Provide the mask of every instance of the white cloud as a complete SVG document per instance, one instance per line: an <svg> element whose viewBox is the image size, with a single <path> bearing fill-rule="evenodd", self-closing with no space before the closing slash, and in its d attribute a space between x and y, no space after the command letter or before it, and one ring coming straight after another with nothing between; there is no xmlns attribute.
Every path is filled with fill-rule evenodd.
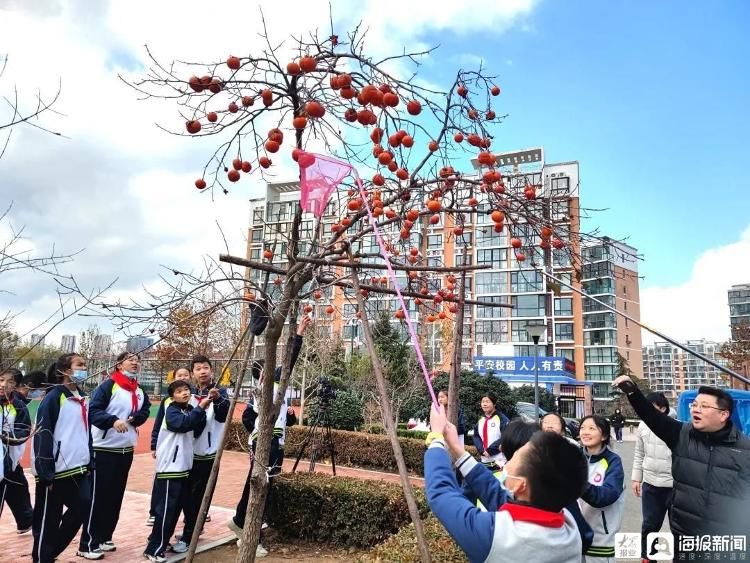
<svg viewBox="0 0 750 563"><path fill-rule="evenodd" d="M641 289L641 317L645 324L679 341L704 338L720 342L729 339L729 315L727 291L731 285L750 282L750 227L748 227L735 242L706 250L695 261L689 279L683 283L672 287L645 287ZM644 345L658 339L643 329L642 336Z"/></svg>
<svg viewBox="0 0 750 563"><path fill-rule="evenodd" d="M188 139L167 134L153 124L179 124L178 107L173 101L143 100L117 77L119 72L131 77L141 77L150 64L143 47L147 43L159 60L224 61L229 54L248 55L262 44L258 3L218 0L208 5L204 1L0 0L0 48L10 61L0 84L0 95L8 95L17 84L25 108L32 107L36 88L48 97L62 83L61 97L55 107L62 115L46 114L40 123L67 136L62 139L25 126L17 128L2 162L3 188L0 206L15 200L12 218L15 226L25 225L30 246L42 253L54 245L61 252L85 249L68 268L84 287L97 287L119 277L114 296L136 295L159 278L161 264L199 269L204 253L216 255L225 249L215 221L221 224L234 253L243 254L248 215L247 198L260 196L263 186L259 175L235 185L230 195L198 193L192 185L212 151L214 139ZM370 0L361 5L337 0L333 2L334 31L343 38L361 19L368 30L366 45L374 58L426 47L425 34L435 32L460 34L489 29L500 32L525 21L537 0L507 0L489 3L470 0L466 2ZM317 30L325 37L330 29L328 0L311 0L302 7L292 2L265 2L261 4L271 37L288 42L280 49L292 58L294 43L288 37ZM44 319L55 307L53 282L27 273L3 277L2 288L13 292L0 294L0 310L23 311L15 326L22 333ZM67 321L56 333L75 332L90 323L90 318ZM292 176L291 163L277 163L277 181ZM436 64L451 54L440 51L427 64ZM0 123L5 122L7 107L0 107Z"/></svg>

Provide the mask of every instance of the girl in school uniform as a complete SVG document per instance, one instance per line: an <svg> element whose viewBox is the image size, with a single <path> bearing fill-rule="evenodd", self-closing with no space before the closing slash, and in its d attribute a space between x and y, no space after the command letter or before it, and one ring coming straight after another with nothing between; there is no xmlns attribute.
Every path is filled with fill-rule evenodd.
<svg viewBox="0 0 750 563"><path fill-rule="evenodd" d="M589 462L589 482L578 502L583 516L594 531L593 543L585 553L585 563L615 563L615 534L620 531L624 510L624 473L621 457L609 449L610 435L610 423L601 416L591 415L582 418L580 430L580 439Z"/></svg>
<svg viewBox="0 0 750 563"><path fill-rule="evenodd" d="M497 399L494 393L490 392L481 397L481 407L483 414L474 427L473 441L474 445L481 454L481 462L494 473L502 469L506 461L505 457L501 451L501 440L502 430L509 422L508 418L496 409Z"/></svg>
<svg viewBox="0 0 750 563"><path fill-rule="evenodd" d="M77 385L88 378L85 359L77 354L64 354L52 365L48 373L49 388L36 413L36 427L31 455L31 468L36 480L36 492L32 526L34 538L32 558L35 563L52 563L59 554L64 551L81 528L81 534L77 555L86 559L97 560L103 557L102 551L91 547L91 490L90 473L93 459L91 445L88 397Z"/></svg>
<svg viewBox="0 0 750 563"><path fill-rule="evenodd" d="M92 516L93 532L92 548L97 547L104 552L115 551L116 547L112 540L119 517L129 473L133 460L134 450L138 440L137 430L149 417L150 402L147 394L137 382L140 360L136 354L124 352L117 356L114 373L93 391L90 404L91 429L96 468L93 474Z"/></svg>

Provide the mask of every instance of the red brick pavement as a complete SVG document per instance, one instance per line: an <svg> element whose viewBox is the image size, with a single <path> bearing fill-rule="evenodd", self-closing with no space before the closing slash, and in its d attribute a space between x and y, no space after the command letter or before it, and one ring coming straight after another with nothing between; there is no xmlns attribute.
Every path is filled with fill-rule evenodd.
<svg viewBox="0 0 750 563"><path fill-rule="evenodd" d="M104 560L113 563L129 563L140 560L150 530L145 524L148 513L153 476L154 461L149 453L135 456L129 477L127 490L118 526L113 539L118 547L117 551L106 555ZM248 457L245 453L228 451L223 455L218 485L210 512L213 521L206 524L199 546L233 540L224 524L233 515L235 506L240 497L249 465ZM33 542L31 533L19 537L15 532L15 524L10 510L6 509L0 519L0 535L3 539L0 555L0 563L12 563L29 560ZM338 466L337 475L399 483L398 476L394 474ZM57 561L65 563L72 562L79 563L83 560L74 556L78 539L74 539L70 546ZM331 465L317 463L316 472L332 474ZM283 471L291 471L294 460L284 459ZM297 470L306 472L309 468L309 462L302 460ZM411 477L412 484L423 487L423 478ZM28 475L32 490L33 501L33 478ZM177 533L181 532L181 524L178 524ZM141 436L146 433L141 429Z"/></svg>

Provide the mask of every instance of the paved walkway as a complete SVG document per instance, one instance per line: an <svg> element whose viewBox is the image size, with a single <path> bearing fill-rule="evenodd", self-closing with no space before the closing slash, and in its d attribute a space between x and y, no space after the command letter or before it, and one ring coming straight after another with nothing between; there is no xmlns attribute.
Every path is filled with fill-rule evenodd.
<svg viewBox="0 0 750 563"><path fill-rule="evenodd" d="M119 522L113 540L118 547L117 551L106 555L104 560L113 563L130 563L140 560L150 530L145 524L148 514L153 476L154 461L150 453L135 455ZM229 533L225 523L234 513L234 508L240 497L249 466L248 457L246 453L229 451L224 454L219 475L219 482L210 512L212 521L206 525L199 547L209 547L232 541L235 537ZM30 560L33 541L31 533L19 536L15 533L16 527L10 510L6 507L0 520L0 535L3 539L0 551L0 563L11 563ZM337 467L337 475L399 483L399 477L393 474L345 467ZM64 563L72 562L79 563L84 560L75 556L77 537L57 561ZM316 472L332 474L331 465L316 463ZM285 459L283 469L290 472L295 460ZM309 462L302 460L297 471L309 471ZM411 482L416 486L423 486L423 479L414 476ZM27 474L32 490L33 503L33 476ZM175 533L180 533L183 525L179 524ZM174 557L172 561L179 561L183 557Z"/></svg>
<svg viewBox="0 0 750 563"><path fill-rule="evenodd" d="M119 523L113 539L118 548L116 552L105 555L105 560L111 563L131 563L140 560L150 529L144 524L148 515L154 463L150 453L136 455L130 474L127 490ZM225 523L233 515L235 506L240 497L249 465L247 454L240 452L226 452L223 457L219 478L219 485L214 496L211 511L212 521L206 525L199 547L208 548L231 541L235 538L228 533ZM29 560L33 542L31 533L19 537L15 532L15 523L7 506L0 520L0 535L3 539L0 550L0 563L12 563ZM640 500L633 495L630 489L630 475L634 449L633 436L628 431L624 435L625 442L612 446L622 457L625 471L626 497L625 517L621 531L639 532L641 523ZM338 466L336 475L398 483L400 478L396 474ZM83 560L75 556L76 538L58 560L63 563L79 563ZM316 472L332 474L331 465L316 463ZM291 471L294 460L285 458L283 468L285 472ZM418 477L410 477L411 482L416 486L424 486L424 480ZM302 460L297 471L309 471L309 462ZM33 479L29 473L28 477L32 487L33 498ZM176 556L171 561L179 561L183 557ZM179 524L176 533L180 533L183 525Z"/></svg>

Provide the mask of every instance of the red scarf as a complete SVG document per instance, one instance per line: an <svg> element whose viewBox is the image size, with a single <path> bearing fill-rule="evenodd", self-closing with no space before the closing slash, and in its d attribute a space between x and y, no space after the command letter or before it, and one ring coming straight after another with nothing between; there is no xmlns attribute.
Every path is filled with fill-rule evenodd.
<svg viewBox="0 0 750 563"><path fill-rule="evenodd" d="M131 410L133 414L138 411L138 397L137 393L138 385L137 380L128 378L126 375L118 371L116 371L111 374L111 378L118 386L131 393Z"/></svg>
<svg viewBox="0 0 750 563"><path fill-rule="evenodd" d="M69 398L71 399L79 404L81 411L82 418L84 425L84 427L88 429L88 423L86 403L84 397L77 397L73 395Z"/></svg>

